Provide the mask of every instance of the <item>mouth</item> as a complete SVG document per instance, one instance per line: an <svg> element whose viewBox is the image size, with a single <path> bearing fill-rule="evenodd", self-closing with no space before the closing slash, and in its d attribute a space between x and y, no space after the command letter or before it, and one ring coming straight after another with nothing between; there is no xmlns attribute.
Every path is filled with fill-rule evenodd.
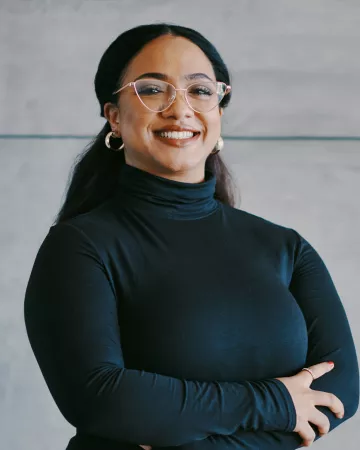
<svg viewBox="0 0 360 450"><path fill-rule="evenodd" d="M155 137L163 142L165 142L169 145L173 145L178 147L187 144L194 142L200 137L200 132L187 130L181 131L172 131L160 130L154 132Z"/></svg>

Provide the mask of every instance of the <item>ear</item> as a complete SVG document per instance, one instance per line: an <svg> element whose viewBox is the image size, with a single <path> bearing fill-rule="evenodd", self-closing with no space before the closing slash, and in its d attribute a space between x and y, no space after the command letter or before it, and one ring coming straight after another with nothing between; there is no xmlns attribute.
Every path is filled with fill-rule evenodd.
<svg viewBox="0 0 360 450"><path fill-rule="evenodd" d="M224 112L224 109L220 107L219 109L220 117L222 117Z"/></svg>
<svg viewBox="0 0 360 450"><path fill-rule="evenodd" d="M114 104L110 102L109 102L104 105L104 115L110 124L111 127L113 131L115 131L119 129L119 125L120 119L119 114L120 116L119 108Z"/></svg>

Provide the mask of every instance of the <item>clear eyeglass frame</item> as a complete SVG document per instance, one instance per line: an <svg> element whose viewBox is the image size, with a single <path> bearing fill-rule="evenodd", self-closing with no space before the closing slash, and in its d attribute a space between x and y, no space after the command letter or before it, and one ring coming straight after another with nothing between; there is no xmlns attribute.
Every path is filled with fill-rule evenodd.
<svg viewBox="0 0 360 450"><path fill-rule="evenodd" d="M134 82L130 82L120 88L112 93L114 95L119 93L123 90L128 87L133 87L136 94L138 98L144 107L153 112L162 112L169 108L173 104L176 99L177 95L177 91L184 91L184 96L187 104L190 108L196 112L201 113L205 113L209 112L218 106L226 95L231 91L231 86L226 84L225 82L215 81L217 82L211 82L217 85L217 87L222 86L224 87L224 91L222 97L218 101L218 103L206 111L200 111L195 109L190 103L188 99L187 94L188 90L193 86L199 84L199 82L193 83L186 88L177 88L172 84L163 80L161 82L165 83L172 87L175 93L170 102L166 107L160 110L155 110L148 107L143 101L140 96L136 87L137 81L143 82L147 79L142 78ZM149 82L154 82L154 79L149 79L148 78Z"/></svg>

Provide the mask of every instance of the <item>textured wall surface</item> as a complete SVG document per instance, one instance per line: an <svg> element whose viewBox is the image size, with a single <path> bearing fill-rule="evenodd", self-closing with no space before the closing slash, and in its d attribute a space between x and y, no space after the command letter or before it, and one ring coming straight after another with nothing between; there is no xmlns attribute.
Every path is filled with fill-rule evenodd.
<svg viewBox="0 0 360 450"><path fill-rule="evenodd" d="M7 106L0 111L0 133L92 133L99 128L102 122L98 117L98 109L93 89L93 79L97 64L104 50L116 36L126 29L144 23L165 20L196 28L214 42L226 61L233 75L234 101L225 121L226 134L295 135L359 135L360 71L359 45L360 41L360 2L356 0L295 0L246 0L196 0L169 1L122 0L62 1L0 0L0 16L0 94L1 104Z"/></svg>
<svg viewBox="0 0 360 450"><path fill-rule="evenodd" d="M0 0L0 189L0 244L4 257L0 261L0 448L8 450L63 450L74 430L62 417L50 396L27 341L23 319L24 292L37 250L60 206L70 168L75 157L87 143L86 139L41 139L42 135L89 135L97 133L103 125L93 88L93 78L100 58L107 45L122 31L138 24L164 20L197 28L216 45L232 72L234 93L233 101L224 118L224 134L235 136L360 136L360 57L360 3L356 0L341 1L329 0L250 0L147 1L40 1ZM295 228L315 246L328 266L348 314L356 345L360 348L360 312L357 281L360 269L360 160L359 141L333 140L226 140L223 154L238 183L242 208L278 223ZM360 419L359 414L313 446L318 449L358 449ZM39 134L39 139L19 135Z"/></svg>

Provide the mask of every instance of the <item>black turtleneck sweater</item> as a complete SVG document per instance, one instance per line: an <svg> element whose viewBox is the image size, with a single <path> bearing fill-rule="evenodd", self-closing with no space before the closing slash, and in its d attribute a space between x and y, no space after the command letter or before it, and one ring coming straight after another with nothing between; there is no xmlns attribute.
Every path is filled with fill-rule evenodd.
<svg viewBox="0 0 360 450"><path fill-rule="evenodd" d="M63 416L77 429L67 448L73 450L139 450L139 444L157 447L176 447L181 450L296 449L302 440L294 431L296 414L290 393L276 377L295 375L302 367L329 360L335 361L335 369L311 384L313 389L335 393L345 405L345 418L339 420L325 407L319 407L330 419L332 429L356 413L359 396L359 377L357 359L352 336L344 309L326 266L314 248L297 232L241 210L225 205L214 199L216 178L208 171L204 183L194 184L168 180L125 164L119 176L119 185L111 199L91 211L51 227L36 256L25 295L25 321L31 345L49 389Z"/></svg>

